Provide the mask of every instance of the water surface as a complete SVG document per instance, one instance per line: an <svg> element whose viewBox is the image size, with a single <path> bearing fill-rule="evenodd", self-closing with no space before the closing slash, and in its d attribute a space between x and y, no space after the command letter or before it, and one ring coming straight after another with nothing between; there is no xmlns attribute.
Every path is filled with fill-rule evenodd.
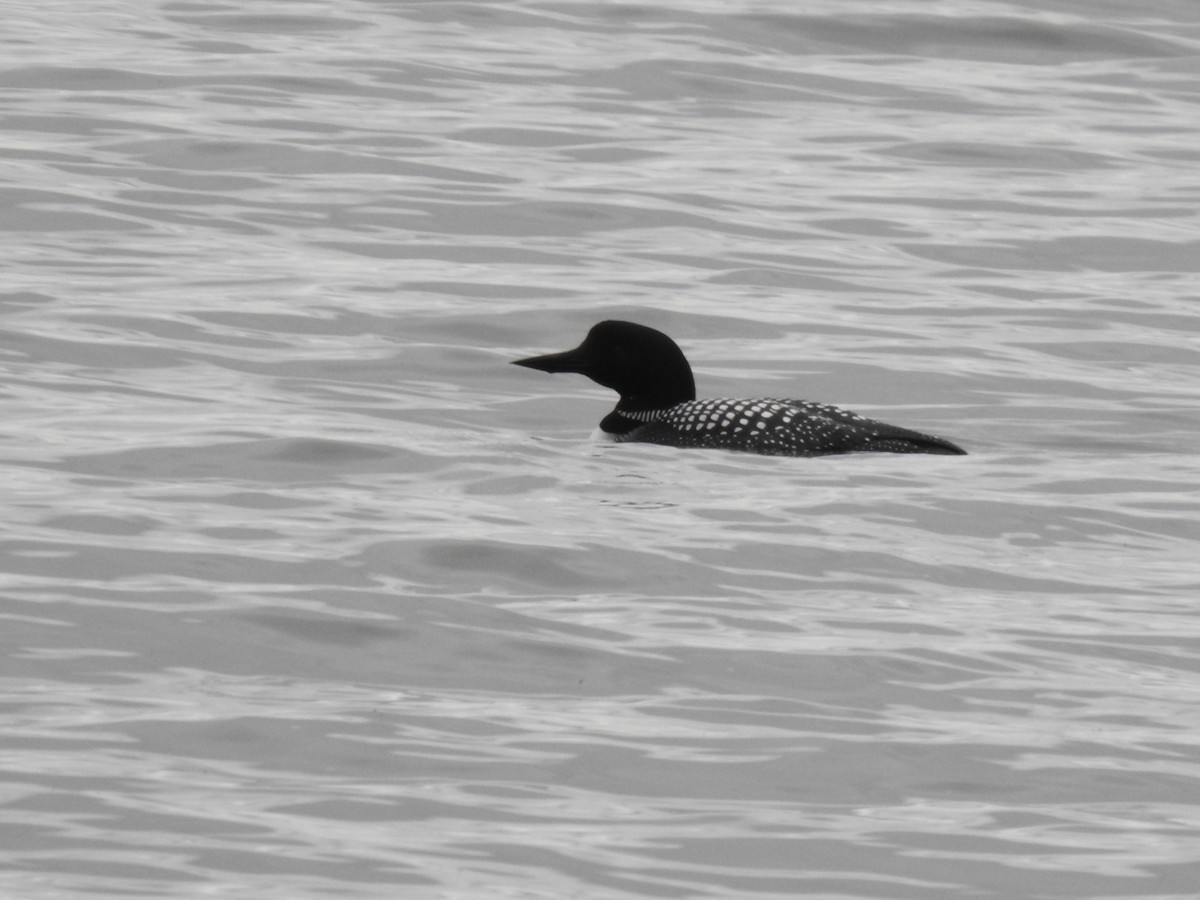
<svg viewBox="0 0 1200 900"><path fill-rule="evenodd" d="M115 1L12 11L2 41L0 385L2 392L0 888L14 896L486 897L1129 898L1183 900L1200 880L1200 531L1198 263L1200 16L1192 3L815 3L423 3L133 4ZM777 459L590 441L613 396L587 380L510 367L511 359L573 346L595 320L630 317L671 333L693 360L701 396L805 396L953 438L971 456Z"/></svg>

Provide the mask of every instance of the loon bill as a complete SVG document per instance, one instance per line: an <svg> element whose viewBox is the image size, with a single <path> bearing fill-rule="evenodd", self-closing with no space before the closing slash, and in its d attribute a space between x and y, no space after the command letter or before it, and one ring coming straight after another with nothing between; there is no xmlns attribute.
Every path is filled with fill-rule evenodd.
<svg viewBox="0 0 1200 900"><path fill-rule="evenodd" d="M619 394L617 406L600 423L601 430L617 441L654 443L684 448L695 447L727 449L768 455L815 456L856 452L878 452L965 455L966 451L942 438L881 422L832 406L803 400L770 398L697 400L691 367L677 344L664 333L640 324L610 320L594 325L581 345L572 350L518 360L513 364L552 373L569 372L582 374Z"/></svg>

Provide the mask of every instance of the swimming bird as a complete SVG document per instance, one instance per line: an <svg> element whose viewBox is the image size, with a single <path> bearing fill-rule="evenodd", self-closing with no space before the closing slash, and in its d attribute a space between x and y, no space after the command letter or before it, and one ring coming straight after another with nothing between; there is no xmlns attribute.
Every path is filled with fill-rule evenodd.
<svg viewBox="0 0 1200 900"><path fill-rule="evenodd" d="M618 404L600 423L601 432L618 442L644 442L684 448L693 447L716 448L770 455L807 457L854 452L877 452L964 455L964 450L945 439L873 420L837 407L804 400L770 398L697 400L692 370L682 351L669 336L652 328L631 322L610 320L596 324L576 349L513 361L517 365L550 373L565 372L579 373L620 394Z"/></svg>

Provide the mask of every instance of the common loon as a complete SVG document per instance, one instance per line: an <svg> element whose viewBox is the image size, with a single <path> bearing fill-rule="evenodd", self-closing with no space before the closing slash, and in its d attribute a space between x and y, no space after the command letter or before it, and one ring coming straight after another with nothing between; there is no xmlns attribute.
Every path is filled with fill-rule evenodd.
<svg viewBox="0 0 1200 900"><path fill-rule="evenodd" d="M617 407L600 422L600 429L617 442L637 441L681 447L721 448L762 454L805 457L861 451L962 455L967 452L945 439L882 423L833 406L795 399L697 399L691 367L677 344L664 333L640 324L609 320L594 325L581 345L573 350L518 360L514 364L551 373L566 372L580 373L621 395Z"/></svg>

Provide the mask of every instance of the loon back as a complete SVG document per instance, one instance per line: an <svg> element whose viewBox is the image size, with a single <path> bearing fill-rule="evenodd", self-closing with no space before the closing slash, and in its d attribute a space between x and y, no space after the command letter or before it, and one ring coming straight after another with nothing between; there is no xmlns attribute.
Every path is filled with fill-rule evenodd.
<svg viewBox="0 0 1200 900"><path fill-rule="evenodd" d="M801 400L767 398L696 400L693 375L686 357L670 337L654 329L630 322L604 321L592 327L582 344L573 350L514 361L517 365L549 372L581 373L621 395L616 408L601 421L601 429L619 441L637 441L681 447L707 447L774 455L811 456L856 452L882 452L963 455L966 451L942 438L872 420L837 407Z"/></svg>

